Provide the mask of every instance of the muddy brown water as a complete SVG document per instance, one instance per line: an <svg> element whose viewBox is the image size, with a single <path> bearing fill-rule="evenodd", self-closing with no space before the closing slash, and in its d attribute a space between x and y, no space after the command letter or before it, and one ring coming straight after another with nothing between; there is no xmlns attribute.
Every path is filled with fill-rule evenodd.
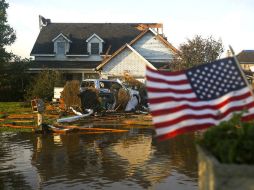
<svg viewBox="0 0 254 190"><path fill-rule="evenodd" d="M115 133L93 134L86 135L77 133L62 135L41 135L25 132L18 133L8 132L4 132L0 133L0 189L70 189L144 189L162 189L197 190L197 154L195 148L195 133L183 135L163 142L158 142L153 138L154 134L154 130L146 126L137 128L131 126L127 127L121 126L121 129L129 129L128 133Z"/></svg>

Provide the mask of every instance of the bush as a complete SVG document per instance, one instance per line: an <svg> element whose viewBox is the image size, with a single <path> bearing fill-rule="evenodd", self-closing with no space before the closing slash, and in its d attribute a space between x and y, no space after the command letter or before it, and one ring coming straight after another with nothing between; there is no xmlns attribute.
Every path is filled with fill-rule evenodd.
<svg viewBox="0 0 254 190"><path fill-rule="evenodd" d="M67 108L72 106L73 107L81 107L81 101L79 96L80 90L79 91L80 86L80 82L76 80L72 80L74 81L67 81L64 87L64 89L61 95Z"/></svg>
<svg viewBox="0 0 254 190"><path fill-rule="evenodd" d="M241 122L241 115L235 115L232 119L226 122L223 122L217 126L209 128L205 133L203 137L199 141L198 143L212 153L220 162L225 163L248 164L254 164L254 122Z"/></svg>
<svg viewBox="0 0 254 190"><path fill-rule="evenodd" d="M128 102L130 98L130 97L126 90L122 88L120 89L119 90L117 94L117 104L116 106L117 110L124 111Z"/></svg>

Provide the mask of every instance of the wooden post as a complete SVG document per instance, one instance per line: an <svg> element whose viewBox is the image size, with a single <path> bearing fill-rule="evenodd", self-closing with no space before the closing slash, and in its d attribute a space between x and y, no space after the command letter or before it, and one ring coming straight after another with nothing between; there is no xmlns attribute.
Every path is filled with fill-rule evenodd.
<svg viewBox="0 0 254 190"><path fill-rule="evenodd" d="M43 115L42 113L37 113L37 130L42 131Z"/></svg>
<svg viewBox="0 0 254 190"><path fill-rule="evenodd" d="M37 99L37 98L33 100L32 99L31 104L33 112L36 112L37 114L37 128L34 130L38 131L42 131L43 117L43 113L45 108L44 107L44 103L42 99Z"/></svg>

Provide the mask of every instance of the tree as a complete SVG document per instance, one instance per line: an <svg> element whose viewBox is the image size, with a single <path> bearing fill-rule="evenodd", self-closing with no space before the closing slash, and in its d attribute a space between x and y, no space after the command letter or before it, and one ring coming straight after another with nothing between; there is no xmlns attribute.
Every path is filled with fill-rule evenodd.
<svg viewBox="0 0 254 190"><path fill-rule="evenodd" d="M26 71L30 63L30 59L20 59L19 57L15 56L14 62L9 62L4 64L4 65L0 70L0 101L20 101L24 99L24 96L26 87L31 79L31 75L28 73Z"/></svg>
<svg viewBox="0 0 254 190"><path fill-rule="evenodd" d="M15 33L13 29L7 22L7 14L6 10L9 6L9 4L4 1L6 0L0 0L0 66L4 64L3 63L7 62L11 59L12 55L12 53L7 52L5 48L5 46L11 45L15 41L16 37Z"/></svg>
<svg viewBox="0 0 254 190"><path fill-rule="evenodd" d="M221 40L220 39L217 41L211 36L206 39L198 35L196 35L192 40L188 39L187 38L187 42L180 45L179 50L174 60L169 66L172 71L182 70L190 68L194 66L213 61L220 57L223 51L223 45Z"/></svg>

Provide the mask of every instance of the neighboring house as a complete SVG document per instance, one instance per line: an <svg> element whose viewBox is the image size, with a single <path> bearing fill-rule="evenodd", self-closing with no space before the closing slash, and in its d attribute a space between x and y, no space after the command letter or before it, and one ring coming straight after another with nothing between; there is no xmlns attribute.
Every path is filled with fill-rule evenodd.
<svg viewBox="0 0 254 190"><path fill-rule="evenodd" d="M31 52L31 56L34 56L34 61L32 65L28 70L32 73L36 73L48 69L60 71L64 73L66 80L74 80L72 79L83 80L89 78L97 78L101 77L108 78L118 77L122 75L126 72L138 79L144 79L145 75L145 69L146 65L154 68L158 68L170 63L174 55L178 51L164 37L159 31L163 30L162 24L152 23L51 23L49 19L45 19L40 16L41 29L38 37Z"/></svg>
<svg viewBox="0 0 254 190"><path fill-rule="evenodd" d="M253 83L253 79L254 79L253 75L254 71L254 50L244 50L240 52L237 56L237 58L243 70L246 75L247 79L252 83Z"/></svg>
<svg viewBox="0 0 254 190"><path fill-rule="evenodd" d="M254 67L254 50L244 50L240 52L237 56L237 58L240 64L243 69L243 70L250 71L254 72L254 68L252 67ZM252 70L251 68L252 68L253 68Z"/></svg>

